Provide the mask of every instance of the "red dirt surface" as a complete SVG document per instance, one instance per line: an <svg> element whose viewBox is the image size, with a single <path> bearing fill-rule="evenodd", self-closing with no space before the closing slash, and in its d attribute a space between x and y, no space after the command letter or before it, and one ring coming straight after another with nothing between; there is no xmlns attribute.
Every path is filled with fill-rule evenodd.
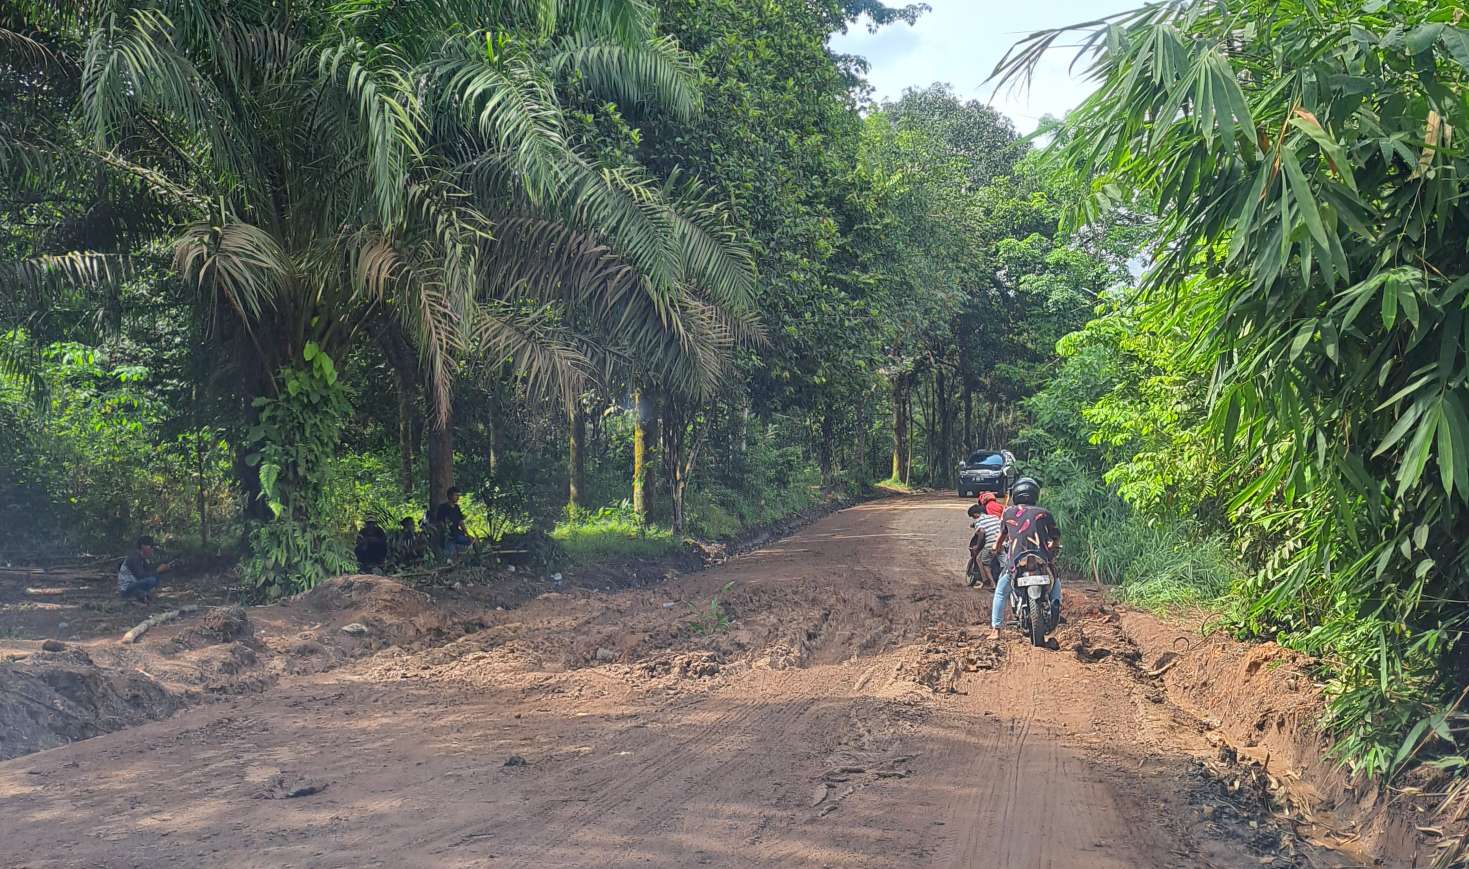
<svg viewBox="0 0 1469 869"><path fill-rule="evenodd" d="M1218 727L1183 705L1098 590L1071 588L1056 650L986 640L989 594L964 587L965 501L922 496L871 503L834 514L785 540L706 571L623 592L551 591L512 609L473 608L470 593L445 605L380 577L345 577L292 602L250 610L243 638L224 615L156 628L136 647L105 639L80 646L101 668L144 670L186 709L167 718L0 763L0 864L19 866L443 867L636 866L1246 867L1358 865L1360 858L1311 843L1275 815L1250 769L1222 749ZM51 655L25 643L26 660L1 666L42 668ZM254 658L221 675L216 658L242 659Z"/></svg>

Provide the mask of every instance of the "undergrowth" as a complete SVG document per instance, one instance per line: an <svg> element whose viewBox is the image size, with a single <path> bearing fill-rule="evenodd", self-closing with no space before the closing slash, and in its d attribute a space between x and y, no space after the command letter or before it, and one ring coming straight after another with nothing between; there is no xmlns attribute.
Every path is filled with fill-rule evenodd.
<svg viewBox="0 0 1469 869"><path fill-rule="evenodd" d="M676 552L680 546L669 530L663 527L643 523L627 504L589 512L579 512L568 517L556 525L551 535L571 562L579 564L614 557L656 558Z"/></svg>

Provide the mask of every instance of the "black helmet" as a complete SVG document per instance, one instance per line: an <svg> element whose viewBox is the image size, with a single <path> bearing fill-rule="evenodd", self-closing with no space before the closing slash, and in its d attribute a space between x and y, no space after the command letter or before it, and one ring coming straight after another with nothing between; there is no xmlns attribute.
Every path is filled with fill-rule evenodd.
<svg viewBox="0 0 1469 869"><path fill-rule="evenodd" d="M1011 502L1016 504L1029 505L1036 505L1040 491L1040 485L1035 479L1028 477L1022 477L1013 484L1010 491Z"/></svg>

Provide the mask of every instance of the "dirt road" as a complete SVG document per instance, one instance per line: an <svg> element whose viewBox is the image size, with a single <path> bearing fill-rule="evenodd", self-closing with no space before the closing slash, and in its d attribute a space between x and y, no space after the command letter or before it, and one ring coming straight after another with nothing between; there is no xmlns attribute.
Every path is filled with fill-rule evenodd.
<svg viewBox="0 0 1469 869"><path fill-rule="evenodd" d="M1013 633L997 646L982 639L990 598L963 587L964 503L928 496L871 503L832 515L788 539L714 569L649 588L609 593L546 594L517 609L487 614L484 629L421 651L385 650L330 672L286 678L265 691L192 708L175 717L0 764L0 864L29 866L388 866L457 867L803 866L1074 867L1330 865L1334 858L1296 842L1223 787L1198 761L1214 751L1198 723L1164 702L1130 642L1095 592L1071 589L1058 651L1027 647Z"/></svg>

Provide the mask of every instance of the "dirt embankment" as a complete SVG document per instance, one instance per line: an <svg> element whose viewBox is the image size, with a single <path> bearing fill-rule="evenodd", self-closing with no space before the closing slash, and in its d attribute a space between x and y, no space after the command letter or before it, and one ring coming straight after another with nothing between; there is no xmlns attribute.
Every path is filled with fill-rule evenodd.
<svg viewBox="0 0 1469 869"><path fill-rule="evenodd" d="M113 674L139 664L174 697L214 690L219 702L195 705L162 720L0 765L0 839L34 866L120 865L151 860L202 866L984 866L1207 867L1412 865L1418 844L1401 839L1333 836L1321 808L1336 792L1309 793L1328 766L1305 754L1313 685L1287 685L1292 665L1226 639L1174 646L1180 629L1111 607L1098 589L1072 588L1054 650L986 639L989 598L962 585L965 527L962 501L923 496L848 509L711 570L606 592L573 585L547 591L522 578L516 608L481 585L452 589L435 601L389 580L347 576L284 605L249 610L246 630L229 613L159 627L135 647L108 642L85 651ZM246 647L270 686L242 697L199 662L233 656Z"/></svg>
<svg viewBox="0 0 1469 869"><path fill-rule="evenodd" d="M1445 854L1466 832L1434 821L1432 801L1390 796L1383 788L1351 775L1328 755L1329 746L1318 729L1326 713L1322 686L1314 680L1312 663L1307 657L1270 643L1248 645L1219 634L1204 636L1191 623L1172 623L1142 613L1123 612L1121 625L1161 676L1169 700L1207 724L1222 749L1232 755L1274 799L1277 808L1306 836L1367 858L1383 855L1407 855L1423 850L1453 865L1453 854Z"/></svg>
<svg viewBox="0 0 1469 869"><path fill-rule="evenodd" d="M0 759L11 758L159 719L198 702L264 690L286 676L323 672L391 646L437 645L482 626L471 614L435 606L429 598L392 580L373 576L338 577L305 594L273 606L246 609L235 605L161 614L173 617L133 639L114 636L84 642L36 641L0 641Z"/></svg>

